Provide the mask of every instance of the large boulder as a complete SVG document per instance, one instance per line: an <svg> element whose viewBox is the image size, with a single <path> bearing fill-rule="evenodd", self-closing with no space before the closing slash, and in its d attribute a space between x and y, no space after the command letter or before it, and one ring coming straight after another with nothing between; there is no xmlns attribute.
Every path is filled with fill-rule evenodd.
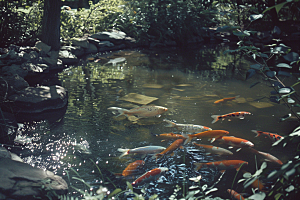
<svg viewBox="0 0 300 200"><path fill-rule="evenodd" d="M52 86L28 87L20 91L15 94L8 97L9 102L3 104L9 107L8 111L12 109L15 113L39 113L51 109L58 109L62 108L66 106L68 101L68 95L67 90L60 86L56 85ZM1 109L6 110L5 108Z"/></svg>
<svg viewBox="0 0 300 200"><path fill-rule="evenodd" d="M120 31L115 31L109 32L103 31L105 32L99 32L92 35L89 37L97 39L101 41L109 41L115 44L119 44L123 43L126 37L126 34L124 32Z"/></svg>
<svg viewBox="0 0 300 200"><path fill-rule="evenodd" d="M58 195L67 194L68 186L65 180L51 172L50 171L32 167L28 164L17 161L11 159L8 154L5 154L4 157L0 158L0 199L33 199L38 197L42 199L46 197L48 191L55 191Z"/></svg>

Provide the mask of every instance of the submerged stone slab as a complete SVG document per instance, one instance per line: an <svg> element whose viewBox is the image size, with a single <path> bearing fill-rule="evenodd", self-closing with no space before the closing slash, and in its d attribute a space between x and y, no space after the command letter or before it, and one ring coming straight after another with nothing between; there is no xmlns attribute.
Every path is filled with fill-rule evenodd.
<svg viewBox="0 0 300 200"><path fill-rule="evenodd" d="M158 99L159 98L147 96L135 93L130 93L126 95L123 97L119 99L121 100L128 101L134 103L141 104L145 105L150 103Z"/></svg>
<svg viewBox="0 0 300 200"><path fill-rule="evenodd" d="M11 107L8 111L12 109L15 113L37 113L52 109L58 109L62 108L66 106L68 101L68 95L67 90L60 86L54 85L56 86L52 86L28 87L23 90L19 91L15 94L8 97L11 102L8 102L5 107Z"/></svg>

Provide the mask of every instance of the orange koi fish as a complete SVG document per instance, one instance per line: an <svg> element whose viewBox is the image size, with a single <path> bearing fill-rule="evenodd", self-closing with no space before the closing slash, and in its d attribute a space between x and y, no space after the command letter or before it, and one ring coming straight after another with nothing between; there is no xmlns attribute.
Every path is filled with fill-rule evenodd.
<svg viewBox="0 0 300 200"><path fill-rule="evenodd" d="M283 164L281 160L280 160L274 156L268 153L263 152L255 150L256 149L251 149L251 151L257 154L261 155L265 158L264 160L268 162L271 162L276 163L280 165L281 165Z"/></svg>
<svg viewBox="0 0 300 200"><path fill-rule="evenodd" d="M251 131L257 134L255 137L257 137L261 135L264 135L270 138L273 143L279 140L284 138L284 137L274 133L265 132L261 131L253 130Z"/></svg>
<svg viewBox="0 0 300 200"><path fill-rule="evenodd" d="M226 98L221 99L214 102L215 104L220 103L225 103L229 101L234 100L239 97L241 96L239 94L238 96Z"/></svg>
<svg viewBox="0 0 300 200"><path fill-rule="evenodd" d="M145 147L140 147L133 149L125 149L119 148L118 150L119 152L123 152L123 154L118 158L120 158L127 155L132 154L152 154L157 153L162 151L167 148L160 146L143 146Z"/></svg>
<svg viewBox="0 0 300 200"><path fill-rule="evenodd" d="M205 148L205 149L208 153L208 155L212 154L225 155L233 155L233 153L232 152L228 150L223 148L210 145L206 145L194 143L193 144L199 147L201 147Z"/></svg>
<svg viewBox="0 0 300 200"><path fill-rule="evenodd" d="M156 159L168 154L174 155L174 152L173 151L180 147L182 148L181 144L185 141L182 139L178 139L175 141L168 147L163 151L162 152L157 154L153 156L153 158L157 158Z"/></svg>
<svg viewBox="0 0 300 200"><path fill-rule="evenodd" d="M250 112L240 111L241 112L236 112L230 113L223 115L213 115L211 116L214 120L211 122L214 123L221 119L223 120L228 117L236 117L240 119L244 119L244 117L246 114L250 114L248 115L252 114Z"/></svg>
<svg viewBox="0 0 300 200"><path fill-rule="evenodd" d="M113 112L117 111L119 114L117 117L121 115L129 116L133 116L134 115L138 117L139 118L143 118L157 116L161 114L162 114L168 110L167 108L160 106L140 106L142 107L133 108L129 110L123 108L115 107L109 107L108 110L112 110Z"/></svg>
<svg viewBox="0 0 300 200"><path fill-rule="evenodd" d="M169 120L164 119L163 121L166 121L164 122L169 123L164 127L174 127L178 129L179 130L180 130L193 133L196 132L200 132L209 130L213 130L210 128L205 126L190 124L178 124Z"/></svg>
<svg viewBox="0 0 300 200"><path fill-rule="evenodd" d="M142 160L136 160L136 161L131 163L123 170L122 175L122 176L126 177L126 176L130 175L136 171L138 171L136 170L145 164L146 163Z"/></svg>
<svg viewBox="0 0 300 200"><path fill-rule="evenodd" d="M184 139L185 141L186 137L180 134L169 133L165 133L163 134L158 135L156 136L168 139Z"/></svg>
<svg viewBox="0 0 300 200"><path fill-rule="evenodd" d="M237 200L244 200L244 197L235 191L230 189L227 189L227 192L233 197Z"/></svg>
<svg viewBox="0 0 300 200"><path fill-rule="evenodd" d="M196 171L202 168L203 165L208 166L212 166L216 167L221 170L232 169L234 168L235 169L238 171L241 165L246 164L248 165L248 162L240 160L225 160L221 161L212 162L204 163L194 163L194 165L196 165L195 171L196 169Z"/></svg>
<svg viewBox="0 0 300 200"><path fill-rule="evenodd" d="M232 136L224 136L221 138L217 140L220 141L218 142L225 143L231 146L243 148L248 147L253 147L254 145L253 143L245 139L239 138Z"/></svg>
<svg viewBox="0 0 300 200"><path fill-rule="evenodd" d="M132 183L133 186L135 186L140 183L146 180L149 180L150 178L154 178L160 175L161 175L161 173L168 171L168 168L164 167L158 167L160 168L156 168L149 171L144 174L138 178L133 182Z"/></svg>
<svg viewBox="0 0 300 200"><path fill-rule="evenodd" d="M208 138L212 141L211 142L215 141L215 139L220 138L225 135L229 134L229 132L224 130L208 130L210 131L206 131L194 134L187 134L188 138L185 142L185 144L189 143L193 138L197 138L199 139L204 138Z"/></svg>

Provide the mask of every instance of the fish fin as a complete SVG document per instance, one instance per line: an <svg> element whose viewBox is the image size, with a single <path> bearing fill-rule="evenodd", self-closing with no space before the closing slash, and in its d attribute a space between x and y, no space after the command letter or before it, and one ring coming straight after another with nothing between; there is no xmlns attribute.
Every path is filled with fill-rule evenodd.
<svg viewBox="0 0 300 200"><path fill-rule="evenodd" d="M166 127L175 127L176 125L177 124L169 120L164 119L163 121L168 123L168 124L164 126Z"/></svg>
<svg viewBox="0 0 300 200"><path fill-rule="evenodd" d="M212 124L218 121L219 119L219 115L214 115L210 116L213 118Z"/></svg>
<svg viewBox="0 0 300 200"><path fill-rule="evenodd" d="M165 142L167 140L161 140L161 142Z"/></svg>
<svg viewBox="0 0 300 200"><path fill-rule="evenodd" d="M258 131L254 130L250 130L255 133L256 133L256 136L254 137L257 137L261 135Z"/></svg>
<svg viewBox="0 0 300 200"><path fill-rule="evenodd" d="M221 173L223 173L227 170L220 170Z"/></svg>
<svg viewBox="0 0 300 200"><path fill-rule="evenodd" d="M108 110L111 110L114 114L116 110L119 114L120 115L115 116L118 117L122 115L128 116L126 115L128 114L123 113L130 110L128 110L123 108L115 107L109 107Z"/></svg>
<svg viewBox="0 0 300 200"><path fill-rule="evenodd" d="M184 147L182 146L178 147L181 149L184 149Z"/></svg>
<svg viewBox="0 0 300 200"><path fill-rule="evenodd" d="M113 174L117 177L115 178L121 178L123 176L122 173L115 173Z"/></svg>
<svg viewBox="0 0 300 200"><path fill-rule="evenodd" d="M169 155L174 156L176 154L173 152Z"/></svg>
<svg viewBox="0 0 300 200"><path fill-rule="evenodd" d="M124 153L120 155L119 158L123 158L121 157L128 155L128 153L130 149L126 149L118 148L118 151Z"/></svg>
<svg viewBox="0 0 300 200"><path fill-rule="evenodd" d="M235 151L237 152L241 150L243 148L239 148Z"/></svg>
<svg viewBox="0 0 300 200"><path fill-rule="evenodd" d="M215 138L211 138L207 141L211 141L209 142L212 143L217 139Z"/></svg>
<svg viewBox="0 0 300 200"><path fill-rule="evenodd" d="M201 169L203 165L203 163L195 163L193 164L197 167L195 167L195 171L197 171Z"/></svg>
<svg viewBox="0 0 300 200"><path fill-rule="evenodd" d="M182 133L182 136L186 138L187 139L188 138L188 134L184 133Z"/></svg>
<svg viewBox="0 0 300 200"><path fill-rule="evenodd" d="M189 134L187 136L189 137L185 140L184 145L188 143L192 140L193 136Z"/></svg>

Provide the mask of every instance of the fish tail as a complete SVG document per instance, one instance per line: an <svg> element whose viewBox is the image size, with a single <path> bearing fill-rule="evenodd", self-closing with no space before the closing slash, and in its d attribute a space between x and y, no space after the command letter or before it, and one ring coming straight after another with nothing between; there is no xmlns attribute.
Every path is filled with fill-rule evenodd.
<svg viewBox="0 0 300 200"><path fill-rule="evenodd" d="M177 124L169 120L164 119L163 121L167 122L168 124L164 126L167 127L175 127L176 125Z"/></svg>
<svg viewBox="0 0 300 200"><path fill-rule="evenodd" d="M195 171L197 171L201 169L204 163L195 163L193 164L197 167L195 167Z"/></svg>
<svg viewBox="0 0 300 200"><path fill-rule="evenodd" d="M185 139L184 145L190 142L193 138L194 137L190 134L186 135L187 137L186 141Z"/></svg>
<svg viewBox="0 0 300 200"><path fill-rule="evenodd" d="M111 110L114 114L118 113L120 114L115 117L118 117L122 115L124 115L128 116L124 113L130 110L128 110L123 108L115 107L109 107L108 110Z"/></svg>
<svg viewBox="0 0 300 200"><path fill-rule="evenodd" d="M250 130L255 133L256 133L256 136L254 137L257 137L261 135L261 133L260 133L256 130Z"/></svg>
<svg viewBox="0 0 300 200"><path fill-rule="evenodd" d="M118 148L118 151L124 153L120 155L119 158L123 158L122 157L127 155L130 153L128 153L130 149L126 149Z"/></svg>
<svg viewBox="0 0 300 200"><path fill-rule="evenodd" d="M156 159L156 160L161 157L162 157L162 154L159 153L154 155L153 154L152 159Z"/></svg>
<svg viewBox="0 0 300 200"><path fill-rule="evenodd" d="M219 119L219 115L213 115L211 116L214 120L213 119L212 124L218 121Z"/></svg>

